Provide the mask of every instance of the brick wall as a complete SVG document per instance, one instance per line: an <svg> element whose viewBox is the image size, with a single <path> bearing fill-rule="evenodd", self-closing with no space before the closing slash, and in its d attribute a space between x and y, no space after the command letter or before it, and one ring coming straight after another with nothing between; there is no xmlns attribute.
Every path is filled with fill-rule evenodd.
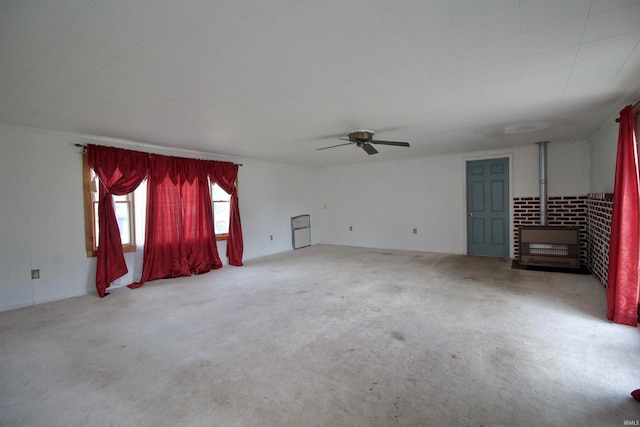
<svg viewBox="0 0 640 427"><path fill-rule="evenodd" d="M548 226L568 226L580 228L580 243L581 263L586 266L588 265L588 229L587 196L557 196L548 198L547 211ZM519 252L519 234L518 230L520 226L539 225L539 197L517 197L513 199L514 213L514 246L515 256L517 259Z"/></svg>
<svg viewBox="0 0 640 427"><path fill-rule="evenodd" d="M613 204L613 194L607 193L592 193L588 195L587 203L588 209L588 230L589 240L588 244L589 250L588 268L592 273L606 287L607 279L610 230Z"/></svg>
<svg viewBox="0 0 640 427"><path fill-rule="evenodd" d="M514 228L513 232L514 238L514 255L517 260L519 254L519 227L524 226L539 225L539 197L516 197L513 200L514 218L513 216Z"/></svg>
<svg viewBox="0 0 640 427"><path fill-rule="evenodd" d="M609 242L613 203L613 193L592 193L587 196L565 196L549 197L548 204L548 226L575 226L580 227L581 261L604 286L607 282ZM515 257L518 258L519 248L519 239L518 230L519 226L539 225L539 197L518 197L513 199L514 213L514 231Z"/></svg>

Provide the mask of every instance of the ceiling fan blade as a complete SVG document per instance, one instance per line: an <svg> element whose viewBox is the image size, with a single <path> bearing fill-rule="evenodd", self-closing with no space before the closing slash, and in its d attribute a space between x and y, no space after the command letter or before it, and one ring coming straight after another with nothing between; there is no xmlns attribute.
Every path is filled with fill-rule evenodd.
<svg viewBox="0 0 640 427"><path fill-rule="evenodd" d="M410 144L407 142L392 141L374 140L368 141L373 144L390 145L395 146L410 147Z"/></svg>
<svg viewBox="0 0 640 427"><path fill-rule="evenodd" d="M341 146L350 145L353 143L351 142L347 142L349 143L346 143L330 146L317 149L316 150L316 151L323 150L331 148L333 148Z"/></svg>
<svg viewBox="0 0 640 427"><path fill-rule="evenodd" d="M372 155L378 153L378 152L374 147L367 143L366 143L362 145L362 148L370 155Z"/></svg>

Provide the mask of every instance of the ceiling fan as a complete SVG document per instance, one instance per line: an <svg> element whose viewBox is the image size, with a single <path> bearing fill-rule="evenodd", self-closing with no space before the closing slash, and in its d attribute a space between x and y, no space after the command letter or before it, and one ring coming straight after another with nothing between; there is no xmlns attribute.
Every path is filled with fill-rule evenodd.
<svg viewBox="0 0 640 427"><path fill-rule="evenodd" d="M362 148L370 155L378 153L378 151L370 144L388 145L406 147L411 147L408 142L373 140L374 130L366 129L361 129L352 131L345 133L348 138L338 138L350 142L317 149L316 151L354 144L358 147Z"/></svg>

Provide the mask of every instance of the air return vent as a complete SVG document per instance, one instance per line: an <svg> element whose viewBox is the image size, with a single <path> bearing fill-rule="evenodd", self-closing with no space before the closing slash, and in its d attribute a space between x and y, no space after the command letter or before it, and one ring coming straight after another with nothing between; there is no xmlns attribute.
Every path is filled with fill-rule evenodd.
<svg viewBox="0 0 640 427"><path fill-rule="evenodd" d="M291 218L292 242L293 249L297 249L311 245L310 215L299 215Z"/></svg>

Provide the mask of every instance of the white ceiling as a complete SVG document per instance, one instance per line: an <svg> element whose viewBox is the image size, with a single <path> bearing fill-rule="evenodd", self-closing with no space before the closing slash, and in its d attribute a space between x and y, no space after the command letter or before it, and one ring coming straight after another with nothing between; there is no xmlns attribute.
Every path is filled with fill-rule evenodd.
<svg viewBox="0 0 640 427"><path fill-rule="evenodd" d="M305 165L320 165L394 159L531 144L537 141L587 140L595 130L626 104L640 96L640 0L315 0L3 0L0 4L0 123L126 139L138 142ZM316 152L317 148L341 143L335 137L357 128L374 128L378 139L409 141L412 148L377 146L380 153L369 157L363 150L349 146Z"/></svg>

